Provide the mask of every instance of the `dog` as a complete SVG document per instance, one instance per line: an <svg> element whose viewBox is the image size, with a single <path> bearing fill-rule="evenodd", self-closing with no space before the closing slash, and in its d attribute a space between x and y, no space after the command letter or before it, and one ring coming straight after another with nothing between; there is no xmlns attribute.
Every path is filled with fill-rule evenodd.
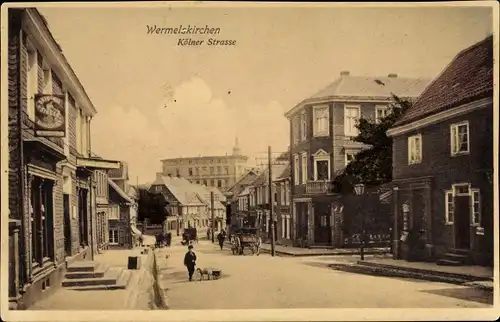
<svg viewBox="0 0 500 322"><path fill-rule="evenodd" d="M215 280L219 279L221 274L220 270L209 269L205 268L198 268L196 269L200 276L200 281L203 281L205 276L207 276L207 280Z"/></svg>

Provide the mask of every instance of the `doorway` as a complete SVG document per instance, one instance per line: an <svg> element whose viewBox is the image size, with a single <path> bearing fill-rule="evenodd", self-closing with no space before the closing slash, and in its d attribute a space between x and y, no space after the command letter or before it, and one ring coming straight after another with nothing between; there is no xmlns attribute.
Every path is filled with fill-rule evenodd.
<svg viewBox="0 0 500 322"><path fill-rule="evenodd" d="M88 224L87 201L87 196L88 190L86 189L80 189L78 193L79 199L78 206L79 204L79 211L80 241L80 245L83 247L89 245L88 240Z"/></svg>
<svg viewBox="0 0 500 322"><path fill-rule="evenodd" d="M455 196L455 203L454 207L455 211L455 217L454 219L455 223L455 227L454 231L455 235L455 248L462 249L470 249L470 196Z"/></svg>
<svg viewBox="0 0 500 322"><path fill-rule="evenodd" d="M69 194L64 194L63 197L63 203L64 225L64 242L65 256L68 257L72 255L72 247L71 228L70 207Z"/></svg>
<svg viewBox="0 0 500 322"><path fill-rule="evenodd" d="M331 220L330 209L329 204L325 203L315 203L314 206L314 221L315 219L314 236L315 244L320 245L331 245Z"/></svg>

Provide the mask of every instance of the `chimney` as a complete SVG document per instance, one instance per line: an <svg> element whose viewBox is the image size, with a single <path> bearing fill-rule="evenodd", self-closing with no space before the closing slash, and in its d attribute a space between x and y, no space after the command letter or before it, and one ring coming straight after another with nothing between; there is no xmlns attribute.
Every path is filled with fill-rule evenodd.
<svg viewBox="0 0 500 322"><path fill-rule="evenodd" d="M349 76L350 74L350 72L348 71L343 71L339 74L342 76Z"/></svg>
<svg viewBox="0 0 500 322"><path fill-rule="evenodd" d="M390 78L396 78L399 76L395 73L392 73L387 76Z"/></svg>

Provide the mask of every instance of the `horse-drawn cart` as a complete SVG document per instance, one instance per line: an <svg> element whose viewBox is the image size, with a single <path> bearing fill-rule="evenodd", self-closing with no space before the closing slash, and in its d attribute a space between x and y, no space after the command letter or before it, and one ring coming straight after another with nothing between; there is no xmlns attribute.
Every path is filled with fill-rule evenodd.
<svg viewBox="0 0 500 322"><path fill-rule="evenodd" d="M261 238L258 236L256 228L242 228L232 234L231 239L231 248L233 255L243 255L245 247L250 249L253 254L259 255L260 251L261 242Z"/></svg>

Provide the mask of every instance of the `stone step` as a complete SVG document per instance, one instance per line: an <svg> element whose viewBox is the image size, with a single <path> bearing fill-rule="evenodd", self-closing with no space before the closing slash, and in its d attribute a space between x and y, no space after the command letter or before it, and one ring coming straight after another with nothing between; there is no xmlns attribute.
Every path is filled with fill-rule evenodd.
<svg viewBox="0 0 500 322"><path fill-rule="evenodd" d="M73 279L92 278L100 278L105 276L106 270L102 268L98 267L95 271L91 272L90 271L76 272L66 272L65 274L65 278L68 279Z"/></svg>
<svg viewBox="0 0 500 322"><path fill-rule="evenodd" d="M62 283L62 287L72 287L91 286L102 285L100 286L109 285L115 285L122 272L123 269L119 268L109 268L106 273L103 277L81 278L75 279L64 279Z"/></svg>
<svg viewBox="0 0 500 322"><path fill-rule="evenodd" d="M466 260L468 256L466 255L454 253L446 253L445 256L446 258L460 260Z"/></svg>
<svg viewBox="0 0 500 322"><path fill-rule="evenodd" d="M67 267L67 272L91 272L95 271L99 264L93 261L78 261L71 264Z"/></svg>
<svg viewBox="0 0 500 322"><path fill-rule="evenodd" d="M446 259L441 259L437 261L436 264L442 266L462 266L465 264L461 261Z"/></svg>
<svg viewBox="0 0 500 322"><path fill-rule="evenodd" d="M121 274L118 279L117 279L115 284L109 285L88 285L84 286L68 287L67 289L71 290L84 291L102 291L111 290L126 289L131 279L132 273L131 271L123 269Z"/></svg>
<svg viewBox="0 0 500 322"><path fill-rule="evenodd" d="M466 249L450 249L450 252L449 253L461 255L465 256L469 256L470 251Z"/></svg>

